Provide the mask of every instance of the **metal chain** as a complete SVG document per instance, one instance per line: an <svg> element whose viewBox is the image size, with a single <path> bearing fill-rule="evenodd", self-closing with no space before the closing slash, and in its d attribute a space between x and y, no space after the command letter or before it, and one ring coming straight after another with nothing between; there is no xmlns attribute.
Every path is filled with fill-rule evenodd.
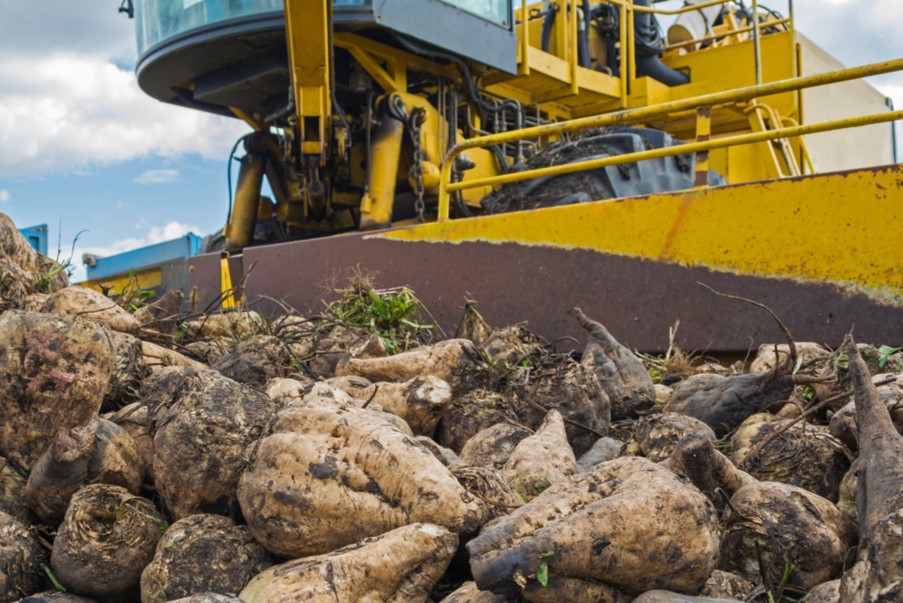
<svg viewBox="0 0 903 603"><path fill-rule="evenodd" d="M413 164L411 168L415 182L414 186L416 219L417 223L421 223L425 222L424 215L425 208L423 176L423 152L421 134L421 129L425 116L425 110L420 107L416 107L411 111L408 123L408 130L413 147Z"/></svg>

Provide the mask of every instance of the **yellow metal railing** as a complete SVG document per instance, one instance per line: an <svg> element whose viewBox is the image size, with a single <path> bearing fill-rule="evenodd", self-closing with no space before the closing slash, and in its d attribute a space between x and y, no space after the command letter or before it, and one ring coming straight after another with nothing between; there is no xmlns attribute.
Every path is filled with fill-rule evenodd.
<svg viewBox="0 0 903 603"><path fill-rule="evenodd" d="M626 107L636 77L635 13L650 13L655 15L676 16L715 6L739 4L738 0L710 0L696 4L688 4L676 9L667 9L634 5L633 0L606 0L619 8L620 37L624 49L620 54L620 91L622 106ZM669 46L666 50L681 48L717 40L729 36L752 32L755 76L755 83L762 84L761 45L761 25L772 27L784 25L793 28L793 0L788 0L790 17L772 20L760 25L758 17L758 0L752 0L752 12L755 17L752 25L720 34L715 34ZM579 94L577 41L578 33L578 11L566 8L577 4L576 0L562 0L564 17L559 20L562 44L558 56L566 62L569 82L573 95ZM520 59L518 70L519 75L529 75L531 71L529 54L531 46L529 22L529 7L525 1L519 11Z"/></svg>
<svg viewBox="0 0 903 603"><path fill-rule="evenodd" d="M903 110L810 125L779 127L766 131L701 141L664 148L529 170L470 180L451 182L451 171L456 158L468 150L536 138L559 135L594 128L643 123L668 116L704 109L713 106L746 102L757 98L873 76L903 70L903 59L888 61L811 76L789 79L635 109L547 124L465 140L448 150L442 165L438 204L438 219L443 222L449 218L449 195L454 192L474 188L493 186L548 176L554 176L644 160L696 152L703 152L738 145L770 141L827 131L889 122L903 119Z"/></svg>

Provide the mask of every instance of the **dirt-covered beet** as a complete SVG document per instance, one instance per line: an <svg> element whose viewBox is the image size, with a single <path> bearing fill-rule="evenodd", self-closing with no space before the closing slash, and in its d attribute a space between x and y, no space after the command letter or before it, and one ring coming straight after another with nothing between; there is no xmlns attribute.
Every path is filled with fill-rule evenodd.
<svg viewBox="0 0 903 603"><path fill-rule="evenodd" d="M153 471L153 458L154 454L152 429L153 423L151 410L148 406L140 402L134 402L114 412L105 414L104 418L114 423L129 433L138 456L141 473L145 476L145 482L152 485L155 481Z"/></svg>
<svg viewBox="0 0 903 603"><path fill-rule="evenodd" d="M597 466L589 472L573 476L551 487L527 504L486 526L478 537L468 543L474 580L480 588L502 594L515 594L537 579L537 572L544 566L550 580L566 578L573 584L599 582L633 594L656 588L667 588L686 593L700 589L715 566L720 534L714 509L701 493L666 469L644 458L619 458Z"/></svg>
<svg viewBox="0 0 903 603"><path fill-rule="evenodd" d="M566 356L551 356L529 370L523 369L513 379L514 405L518 422L534 430L540 426L549 410L557 410L564 418L568 440L575 455L582 455L600 437L608 435L611 419L609 398L602 388L594 371Z"/></svg>
<svg viewBox="0 0 903 603"><path fill-rule="evenodd" d="M843 603L840 598L840 580L834 580L819 585L810 590L799 603Z"/></svg>
<svg viewBox="0 0 903 603"><path fill-rule="evenodd" d="M238 517L239 510L235 492L240 472L246 465L246 447L260 437L277 406L276 402L261 392L227 378L212 370L199 372L192 369L179 369L160 377L178 384L175 400L158 422L154 437L154 470L157 488L166 506L176 519L197 513L210 513ZM165 384L161 389L167 391Z"/></svg>
<svg viewBox="0 0 903 603"><path fill-rule="evenodd" d="M799 422L791 425L791 421L767 415L753 415L739 427L732 440L734 449L730 457L737 467L761 481L776 481L804 488L835 503L838 499L840 483L850 467L849 454L841 442L829 434L826 427Z"/></svg>
<svg viewBox="0 0 903 603"><path fill-rule="evenodd" d="M465 444L473 437L482 431L500 423L509 423L518 424L519 420L513 406L513 398L511 394L497 392L481 388L477 388L455 397L438 425L435 436L437 442L460 454Z"/></svg>
<svg viewBox="0 0 903 603"><path fill-rule="evenodd" d="M107 410L118 409L134 401L141 386L142 381L150 372L150 368L146 365L145 360L142 341L131 335L114 331L109 333L115 359L114 367L104 399L103 408Z"/></svg>
<svg viewBox="0 0 903 603"><path fill-rule="evenodd" d="M791 352L789 344L763 344L759 346L756 355L749 368L750 373L763 373L771 371L776 367L786 362L790 358ZM801 368L814 367L828 360L830 356L830 352L820 345L812 342L795 342L794 344L797 360Z"/></svg>
<svg viewBox="0 0 903 603"><path fill-rule="evenodd" d="M272 378L287 377L297 370L300 365L287 345L278 338L271 335L255 335L240 343L230 352L211 367L223 375L240 383L261 388Z"/></svg>
<svg viewBox="0 0 903 603"><path fill-rule="evenodd" d="M239 595L244 603L294 603L301 600L339 602L344 601L426 602L433 587L442 576L457 548L458 539L455 534L442 527L430 524L414 523L359 542L327 554L295 560L269 569L256 576Z"/></svg>
<svg viewBox="0 0 903 603"><path fill-rule="evenodd" d="M60 264L40 253L32 247L13 222L7 215L0 213L0 311L12 308L23 308L24 301L29 295L43 293L52 293L68 285L67 273Z"/></svg>
<svg viewBox="0 0 903 603"><path fill-rule="evenodd" d="M857 563L843 576L840 589L842 602L858 603L903 600L903 537L903 437L897 432L887 408L872 382L868 366L849 336L844 346L850 361L849 365L856 405L859 447L857 505L859 512L859 546Z"/></svg>
<svg viewBox="0 0 903 603"><path fill-rule="evenodd" d="M98 603L95 599L78 595L56 591L50 591L32 595L19 600L19 603Z"/></svg>
<svg viewBox="0 0 903 603"><path fill-rule="evenodd" d="M530 581L525 585L521 594L522 599L530 603L559 603L565 601L569 603L629 603L634 599L633 595L627 594L617 587L599 581L582 578L573 578L565 576L553 576L548 579L548 583L544 585L536 581ZM518 601L513 598L509 601Z"/></svg>
<svg viewBox="0 0 903 603"><path fill-rule="evenodd" d="M141 574L141 603L161 603L202 593L214 593L227 594L240 592L252 577L272 565L268 553L253 539L247 526L238 526L230 519L223 516L202 514L187 517L172 524L157 544L155 556Z"/></svg>
<svg viewBox="0 0 903 603"><path fill-rule="evenodd" d="M510 598L503 595L499 595L486 591L480 591L474 582L467 582L441 600L440 603L509 603Z"/></svg>
<svg viewBox="0 0 903 603"><path fill-rule="evenodd" d="M625 448L625 444L610 437L604 437L597 440L590 449L577 459L577 470L579 474L588 471L597 464L613 460L623 455Z"/></svg>
<svg viewBox="0 0 903 603"><path fill-rule="evenodd" d="M858 450L858 431L856 419L856 405L851 401L835 412L829 421L829 432L843 442L849 449L854 451ZM903 434L903 375L899 375L894 381L876 388L880 398L886 405L892 421L898 433ZM890 375L874 375L873 381L878 382L890 377Z"/></svg>
<svg viewBox="0 0 903 603"><path fill-rule="evenodd" d="M758 482L743 487L735 493L723 514L724 537L722 542L720 568L733 572L752 580L757 580L761 576L772 589L782 582L786 568L791 564L794 568L787 582L791 586L807 590L823 582L839 577L847 552L855 540L855 526L834 504L802 488L774 482Z"/></svg>
<svg viewBox="0 0 903 603"><path fill-rule="evenodd" d="M113 369L114 358L108 334L104 329L89 321L74 317L16 311L8 311L0 315L0 414L4 419L0 424L0 453L19 468L28 470L49 445L57 431L83 425L98 413Z"/></svg>
<svg viewBox="0 0 903 603"><path fill-rule="evenodd" d="M643 456L655 462L659 462L669 457L673 452L682 438L689 435L696 434L715 442L715 435L711 428L701 421L687 415L670 414L656 414L643 417L638 421L634 431L634 438Z"/></svg>
<svg viewBox="0 0 903 603"><path fill-rule="evenodd" d="M610 401L612 420L636 419L639 413L651 409L655 402L656 396L652 379L640 360L629 349L618 342L602 324L587 317L580 309L576 307L575 314L582 327L588 331L590 337L584 349L582 363L593 370Z"/></svg>
<svg viewBox="0 0 903 603"><path fill-rule="evenodd" d="M462 339L450 339L433 344L426 345L392 356L383 357L357 358L346 355L336 367L336 376L360 376L374 381L399 382L429 375L437 377L448 383L457 394L461 385L468 380L469 374L481 359L481 354L473 342Z"/></svg>
<svg viewBox="0 0 903 603"><path fill-rule="evenodd" d="M243 603L242 600L237 597L215 593L202 593L196 595L171 601L170 603Z"/></svg>
<svg viewBox="0 0 903 603"><path fill-rule="evenodd" d="M92 483L102 483L121 486L133 494L138 494L144 477L143 465L130 435L121 427L105 419L94 418L85 426L58 431L50 447L38 460L33 467L26 486L25 495L30 507L43 522L54 527L62 520L73 494L83 486Z"/></svg>
<svg viewBox="0 0 903 603"><path fill-rule="evenodd" d="M468 464L482 466L498 470L504 466L511 454L520 442L532 434L524 427L505 422L496 424L480 431L466 441L460 452L461 460Z"/></svg>
<svg viewBox="0 0 903 603"><path fill-rule="evenodd" d="M682 439L670 457L661 464L678 475L686 478L708 498L719 511L725 506L725 496L730 497L743 487L757 482L752 476L736 468L728 458L716 449L712 440L698 434L691 434Z"/></svg>
<svg viewBox="0 0 903 603"><path fill-rule="evenodd" d="M549 487L576 473L576 459L567 441L564 423L560 413L551 409L537 432L524 439L518 444L501 471L502 476L512 490L528 501L534 498Z"/></svg>
<svg viewBox="0 0 903 603"><path fill-rule="evenodd" d="M53 574L68 591L96 598L101 603L125 603L139 600L139 584L141 572L153 557L156 545L165 526L160 513L149 500L131 494L121 487L102 484L93 484L83 488L74 495L54 541L51 562Z"/></svg>
<svg viewBox="0 0 903 603"><path fill-rule="evenodd" d="M327 332L316 338L308 354L309 359L307 365L313 375L320 378L328 378L335 376L338 365L351 359L373 359L387 356L387 351L381 339L376 335L365 330L341 325L335 325ZM396 380L394 379L377 379L381 380Z"/></svg>
<svg viewBox="0 0 903 603"><path fill-rule="evenodd" d="M527 329L525 324L517 324L501 328L492 329L484 340L480 342L481 347L491 362L510 367L516 366L528 359L542 356L545 352L548 344L540 338Z"/></svg>
<svg viewBox="0 0 903 603"><path fill-rule="evenodd" d="M744 601L748 599L755 589L755 583L736 574L715 569L706 582L700 594L703 597L708 597L716 599L723 599Z"/></svg>
<svg viewBox="0 0 903 603"><path fill-rule="evenodd" d="M184 293L179 289L173 289L165 292L162 296L142 305L134 311L133 315L140 325L143 331L151 330L156 333L170 335L174 332L183 313Z"/></svg>
<svg viewBox="0 0 903 603"><path fill-rule="evenodd" d="M44 551L25 524L4 512L0 512L0 601L14 601L39 589L43 579L42 564L45 559Z"/></svg>
<svg viewBox="0 0 903 603"><path fill-rule="evenodd" d="M46 313L80 316L95 322L106 325L113 330L134 335L138 332L140 326L138 321L130 314L113 300L99 292L79 285L75 285L60 290L49 296L44 305L42 311Z"/></svg>
<svg viewBox="0 0 903 603"><path fill-rule="evenodd" d="M294 557L321 554L409 523L426 520L446 527L457 533L472 532L482 524L488 514L485 505L468 492L433 454L387 419L385 413L340 404L328 398L315 398L299 404L290 404L279 411L268 434L259 441L248 468L241 477L237 491L242 513L257 540L275 554Z"/></svg>
<svg viewBox="0 0 903 603"><path fill-rule="evenodd" d="M0 512L8 514L26 525L30 525L34 519L24 495L26 484L26 479L13 467L4 458L0 457Z"/></svg>
<svg viewBox="0 0 903 603"><path fill-rule="evenodd" d="M664 407L665 412L684 414L699 419L714 430L716 437L721 438L736 428L748 417L764 410L777 402L788 399L793 391L795 384L792 376L780 370L770 372L729 376L706 373L694 375L678 384Z"/></svg>
<svg viewBox="0 0 903 603"><path fill-rule="evenodd" d="M634 599L632 603L736 603L737 599L729 599L705 597L701 596L697 597L661 590L653 590L645 593Z"/></svg>
<svg viewBox="0 0 903 603"><path fill-rule="evenodd" d="M452 401L453 397L451 387L444 381L436 377L428 375L424 377L417 377L401 383L389 383L381 382L372 384L358 394L359 398L370 403L375 403L393 412L406 421L414 434L432 436L439 421Z"/></svg>

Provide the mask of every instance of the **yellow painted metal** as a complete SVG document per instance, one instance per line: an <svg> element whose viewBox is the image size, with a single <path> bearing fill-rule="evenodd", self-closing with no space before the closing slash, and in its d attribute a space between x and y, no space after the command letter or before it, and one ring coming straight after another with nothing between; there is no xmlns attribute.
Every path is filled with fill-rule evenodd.
<svg viewBox="0 0 903 603"><path fill-rule="evenodd" d="M161 271L159 267L150 269L126 273L108 278L85 281L78 283L82 286L93 289L100 292L109 291L114 295L131 288L136 289L153 289L160 286L162 282Z"/></svg>
<svg viewBox="0 0 903 603"><path fill-rule="evenodd" d="M850 128L889 122L903 119L903 110L886 113L852 118L819 124L783 128L733 136L682 145L656 149L575 163L564 164L505 174L493 177L448 184L443 188L447 193L474 187L497 185L537 178L561 175L626 163L690 153L696 153L743 144L750 144L846 128Z"/></svg>
<svg viewBox="0 0 903 603"><path fill-rule="evenodd" d="M781 277L833 283L870 294L878 300L903 306L903 264L889 246L903 231L903 166L890 167L704 189L638 198L595 202L469 219L439 222L373 235L393 240L444 243L482 241L583 249L758 276Z"/></svg>
<svg viewBox="0 0 903 603"><path fill-rule="evenodd" d="M696 142L705 142L711 139L711 107L702 107L697 112ZM702 151L696 155L696 171L694 181L695 187L703 187L708 186L709 166L709 155L708 151Z"/></svg>
<svg viewBox="0 0 903 603"><path fill-rule="evenodd" d="M255 153L247 153L242 159L235 195L234 204L224 231L229 248L233 250L245 247L251 243L259 208L261 187L265 170L266 161L263 155Z"/></svg>
<svg viewBox="0 0 903 603"><path fill-rule="evenodd" d="M581 118L566 122L546 124L462 141L449 151L448 157L467 149L513 142L520 140L571 133L584 129L619 124L635 124L653 120L686 111L694 111L702 106L713 106L747 101L756 98L888 73L903 70L903 59L896 59L832 72L774 82L674 101L670 103L608 114Z"/></svg>
<svg viewBox="0 0 903 603"><path fill-rule="evenodd" d="M255 131L262 131L267 129L267 126L260 120L256 117L237 107L229 107L230 112L250 126Z"/></svg>
<svg viewBox="0 0 903 603"><path fill-rule="evenodd" d="M462 141L449 150L442 165L443 174L439 196L439 220L447 219L449 206L448 192L466 188L471 185L478 186L496 185L544 175L554 175L596 168L623 162L622 158L607 158L581 164L557 166L526 172L507 174L490 179L450 184L451 167L455 157L470 149L523 140L571 133L590 128L645 123L702 107L749 101L756 98L896 71L903 69L903 58L828 73L790 79L700 96L647 107L526 128ZM898 113L852 119L813 126L792 127L734 137L730 142L720 139L684 147L682 152L703 151L800 135L808 133L900 119ZM631 155L627 161L666 156L675 153L666 149Z"/></svg>
<svg viewBox="0 0 903 603"><path fill-rule="evenodd" d="M708 2L688 4L678 9L661 9L654 6L644 7L646 6L635 6L634 10L637 12L650 13L671 16L689 12L695 11L714 6L731 4L735 0L709 0ZM622 4L622 0L607 0L615 4Z"/></svg>
<svg viewBox="0 0 903 603"><path fill-rule="evenodd" d="M360 229L382 228L391 224L392 214L402 146L404 135L404 123L399 120L386 117L373 134L372 146L373 150L370 157L370 166L369 195L364 197L361 202Z"/></svg>
<svg viewBox="0 0 903 603"><path fill-rule="evenodd" d="M221 307L224 309L233 309L237 307L236 299L234 295L235 291L232 283L231 272L229 266L229 254L224 252L221 256L220 263L221 285Z"/></svg>
<svg viewBox="0 0 903 603"><path fill-rule="evenodd" d="M404 92L407 88L407 73L409 69L439 76L455 81L461 77L453 66L447 66L416 56L393 47L349 32L339 32L334 35L333 42L335 46L348 51L386 92Z"/></svg>
<svg viewBox="0 0 903 603"><path fill-rule="evenodd" d="M515 12L519 15L521 26L520 31L519 48L518 75L525 76L530 76L530 70L529 58L530 50L530 31L527 5L523 1L521 7Z"/></svg>
<svg viewBox="0 0 903 603"><path fill-rule="evenodd" d="M332 113L330 60L331 56L331 20L332 2L328 0L285 0L285 21L292 81L301 140L302 153L306 155L320 155L320 163L324 165L331 134L331 117Z"/></svg>

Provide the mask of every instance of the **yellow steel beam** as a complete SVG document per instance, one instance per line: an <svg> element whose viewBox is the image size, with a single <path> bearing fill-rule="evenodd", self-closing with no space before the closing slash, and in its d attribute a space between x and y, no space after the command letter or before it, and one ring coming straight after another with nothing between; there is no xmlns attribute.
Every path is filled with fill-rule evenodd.
<svg viewBox="0 0 903 603"><path fill-rule="evenodd" d="M903 267L893 245L903 230L903 167L889 167L695 190L637 198L586 203L468 219L439 222L372 235L393 240L441 243L476 241L581 249L758 276L793 278L847 287L870 294L873 299L903 307Z"/></svg>
<svg viewBox="0 0 903 603"><path fill-rule="evenodd" d="M406 70L410 69L443 77L456 81L461 77L454 66L440 64L403 51L388 45L348 32L339 32L334 35L334 46L350 51L356 59L362 54L367 64L361 63L368 72L387 92L394 91L405 92L406 84ZM370 72L371 67L375 70L375 74ZM385 88L384 83L392 88ZM403 82L405 86L398 88Z"/></svg>
<svg viewBox="0 0 903 603"><path fill-rule="evenodd" d="M710 107L701 107L697 113L696 142L708 142L711 138L711 132L712 112ZM697 187L704 187L708 185L709 165L709 154L706 150L696 154L696 169L694 185Z"/></svg>
<svg viewBox="0 0 903 603"><path fill-rule="evenodd" d="M327 148L330 142L331 130L331 75L330 71L332 2L328 0L285 0L285 18L290 70L301 137L301 152L306 155L320 155L320 162L325 163Z"/></svg>
<svg viewBox="0 0 903 603"><path fill-rule="evenodd" d="M250 126L254 131L262 131L267 128L266 124L261 121L254 116L239 108L235 107L229 107L230 112Z"/></svg>
<svg viewBox="0 0 903 603"><path fill-rule="evenodd" d="M568 121L548 124L464 140L448 151L447 159L469 149L495 145L523 140L576 132L585 129L615 125L635 124L662 118L681 111L695 110L702 106L713 106L748 101L761 96L767 96L863 78L903 70L903 58L815 75L789 79L690 98L677 100L672 102L608 114L585 117Z"/></svg>

